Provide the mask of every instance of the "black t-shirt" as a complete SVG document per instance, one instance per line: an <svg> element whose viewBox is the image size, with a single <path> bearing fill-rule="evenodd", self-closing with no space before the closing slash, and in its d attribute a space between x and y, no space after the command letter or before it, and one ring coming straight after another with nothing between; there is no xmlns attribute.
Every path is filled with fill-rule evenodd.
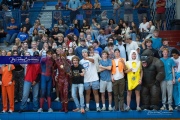
<svg viewBox="0 0 180 120"><path fill-rule="evenodd" d="M84 69L82 65L80 65L77 67L71 66L72 74L72 84L84 84L84 76L82 76L78 73L82 73L82 69Z"/></svg>

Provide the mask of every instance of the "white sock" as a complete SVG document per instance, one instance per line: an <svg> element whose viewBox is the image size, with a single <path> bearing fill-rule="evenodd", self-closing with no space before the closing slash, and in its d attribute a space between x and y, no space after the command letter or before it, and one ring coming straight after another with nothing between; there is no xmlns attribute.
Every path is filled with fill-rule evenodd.
<svg viewBox="0 0 180 120"><path fill-rule="evenodd" d="M99 107L99 103L96 103L96 107Z"/></svg>
<svg viewBox="0 0 180 120"><path fill-rule="evenodd" d="M105 107L105 104L103 104L103 107Z"/></svg>
<svg viewBox="0 0 180 120"><path fill-rule="evenodd" d="M109 104L109 107L111 107L111 104Z"/></svg>
<svg viewBox="0 0 180 120"><path fill-rule="evenodd" d="M89 104L86 104L86 107L89 108Z"/></svg>

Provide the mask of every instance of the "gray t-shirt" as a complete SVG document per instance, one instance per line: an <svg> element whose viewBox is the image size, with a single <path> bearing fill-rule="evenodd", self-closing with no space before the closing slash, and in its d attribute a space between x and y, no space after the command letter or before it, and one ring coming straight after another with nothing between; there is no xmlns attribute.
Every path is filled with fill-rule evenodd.
<svg viewBox="0 0 180 120"><path fill-rule="evenodd" d="M132 0L126 0L122 2L121 6L124 6L124 14L133 14L133 10L134 4Z"/></svg>

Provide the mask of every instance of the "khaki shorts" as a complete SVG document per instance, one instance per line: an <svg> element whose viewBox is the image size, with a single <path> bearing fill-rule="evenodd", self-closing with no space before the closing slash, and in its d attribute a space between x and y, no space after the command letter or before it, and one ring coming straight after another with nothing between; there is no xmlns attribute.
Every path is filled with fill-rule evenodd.
<svg viewBox="0 0 180 120"><path fill-rule="evenodd" d="M107 81L100 80L100 93L104 93L106 89L108 92L112 92L112 82L111 81L107 82Z"/></svg>

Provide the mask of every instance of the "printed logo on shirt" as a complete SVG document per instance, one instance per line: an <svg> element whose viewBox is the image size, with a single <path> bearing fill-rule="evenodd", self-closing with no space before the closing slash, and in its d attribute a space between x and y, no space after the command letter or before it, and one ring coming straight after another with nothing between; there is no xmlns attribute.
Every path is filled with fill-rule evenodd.
<svg viewBox="0 0 180 120"><path fill-rule="evenodd" d="M73 70L73 76L75 77L80 76L79 71L80 70Z"/></svg>
<svg viewBox="0 0 180 120"><path fill-rule="evenodd" d="M85 62L84 64L83 62L83 66L86 72L87 71L88 71L89 66L89 62Z"/></svg>

